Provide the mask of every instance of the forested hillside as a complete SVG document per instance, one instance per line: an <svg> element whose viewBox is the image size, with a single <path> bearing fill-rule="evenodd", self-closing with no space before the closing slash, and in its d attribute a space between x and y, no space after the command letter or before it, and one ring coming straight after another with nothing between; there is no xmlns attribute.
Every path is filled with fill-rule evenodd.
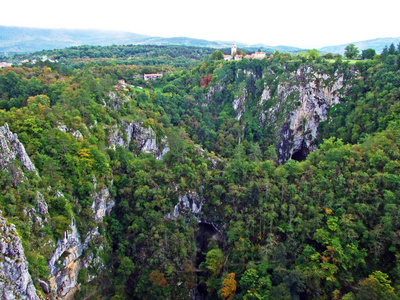
<svg viewBox="0 0 400 300"><path fill-rule="evenodd" d="M155 47L141 48L141 58L126 60L125 50L134 57L136 47L93 47L64 49L51 53L58 62L45 61L0 69L0 286L4 297L34 299L34 291L39 299L189 299L398 299L400 295L400 49L394 45L372 59L353 61L323 57L311 53L295 55L277 52L261 60L224 61L218 53L181 48ZM160 73L163 77L145 82L143 73Z"/></svg>

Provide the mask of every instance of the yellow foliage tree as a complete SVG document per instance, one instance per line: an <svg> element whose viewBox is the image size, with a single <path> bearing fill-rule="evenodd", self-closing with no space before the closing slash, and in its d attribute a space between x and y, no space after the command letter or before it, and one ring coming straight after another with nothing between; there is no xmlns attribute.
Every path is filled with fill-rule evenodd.
<svg viewBox="0 0 400 300"><path fill-rule="evenodd" d="M226 300L232 300L236 292L236 285L237 283L235 279L235 273L229 273L225 279L223 281L222 288L220 292L223 299Z"/></svg>
<svg viewBox="0 0 400 300"><path fill-rule="evenodd" d="M91 168L93 164L93 159L91 158L90 149L86 148L83 148L79 150L78 153L77 153L81 160L84 164L86 168Z"/></svg>

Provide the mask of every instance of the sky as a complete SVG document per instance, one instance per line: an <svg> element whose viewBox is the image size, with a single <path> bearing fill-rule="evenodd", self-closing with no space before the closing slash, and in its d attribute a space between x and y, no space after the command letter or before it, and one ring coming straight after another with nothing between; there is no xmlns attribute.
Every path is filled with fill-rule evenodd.
<svg viewBox="0 0 400 300"><path fill-rule="evenodd" d="M323 46L337 45L377 38L390 37L400 37L400 28L398 21L400 6L400 0L361 1L357 0L338 0L334 1L314 0L277 0L229 1L207 0L194 1L172 0L129 0L97 1L87 0L12 0L1 3L0 25L25 27L118 30L163 37L178 37L182 36L217 41L233 41L254 44L260 43L271 46L283 45L307 48L319 48Z"/></svg>

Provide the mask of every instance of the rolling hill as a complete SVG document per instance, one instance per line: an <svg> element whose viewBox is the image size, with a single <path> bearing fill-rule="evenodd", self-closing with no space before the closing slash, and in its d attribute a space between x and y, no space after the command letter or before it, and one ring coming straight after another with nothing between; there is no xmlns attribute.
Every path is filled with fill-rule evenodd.
<svg viewBox="0 0 400 300"><path fill-rule="evenodd" d="M396 37L398 38L380 38L362 41L357 42L353 42L353 43L360 51L363 50L371 48L375 50L378 54L380 54L384 47L393 43L394 44L396 45L400 43L400 37ZM329 46L318 49L321 52L340 54L344 54L345 50L345 47L349 44L345 44L333 46Z"/></svg>
<svg viewBox="0 0 400 300"><path fill-rule="evenodd" d="M11 53L32 52L44 50L60 49L73 46L88 45L98 45L102 46L113 45L180 45L202 47L219 48L231 48L232 41L211 41L186 37L175 37L167 38L150 36L127 32L119 31L89 30L55 29L44 29L17 27L0 26L0 53ZM268 46L261 44L251 45L238 42L237 45L241 48L262 49L266 51L273 52L276 50L287 52L298 52L300 48L285 46Z"/></svg>
<svg viewBox="0 0 400 300"><path fill-rule="evenodd" d="M73 46L88 45L98 45L102 46L115 45L179 45L216 48L230 48L232 41L211 41L186 37L173 37L169 38L149 36L135 33L121 31L89 30L63 29L47 29L16 27L0 26L0 53L24 53L45 50L60 49ZM352 43L361 50L371 48L375 49L377 53L380 53L386 45L393 43L396 45L400 42L400 37L395 38L380 38ZM243 43L237 42L238 48L255 49L261 49L268 52L273 52L277 51L295 53L303 49L296 47L292 47L283 45L275 46L270 46L262 44L257 44L251 45ZM325 53L343 54L348 44L323 47L318 49L320 52Z"/></svg>

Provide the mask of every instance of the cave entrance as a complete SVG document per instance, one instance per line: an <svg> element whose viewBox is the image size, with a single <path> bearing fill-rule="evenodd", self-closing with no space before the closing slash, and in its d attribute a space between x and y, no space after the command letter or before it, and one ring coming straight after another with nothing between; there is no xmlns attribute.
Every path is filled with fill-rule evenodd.
<svg viewBox="0 0 400 300"><path fill-rule="evenodd" d="M196 263L197 283L196 288L193 299L196 300L202 300L206 299L207 295L207 287L205 283L207 274L206 274L205 270L200 269L200 264L206 261L206 255L208 248L208 246L211 240L217 240L217 236L218 232L216 228L211 224L201 222L197 225L199 225L198 230L196 234L196 246L197 250L196 257Z"/></svg>
<svg viewBox="0 0 400 300"><path fill-rule="evenodd" d="M304 142L304 140L301 145L300 149L299 149L292 154L291 159L295 160L296 161L304 161L307 157L309 153L309 151Z"/></svg>
<svg viewBox="0 0 400 300"><path fill-rule="evenodd" d="M196 237L197 254L196 257L196 267L199 267L200 264L205 261L206 257L207 248L210 240L217 232L216 228L212 225L207 223L199 223L199 228Z"/></svg>

